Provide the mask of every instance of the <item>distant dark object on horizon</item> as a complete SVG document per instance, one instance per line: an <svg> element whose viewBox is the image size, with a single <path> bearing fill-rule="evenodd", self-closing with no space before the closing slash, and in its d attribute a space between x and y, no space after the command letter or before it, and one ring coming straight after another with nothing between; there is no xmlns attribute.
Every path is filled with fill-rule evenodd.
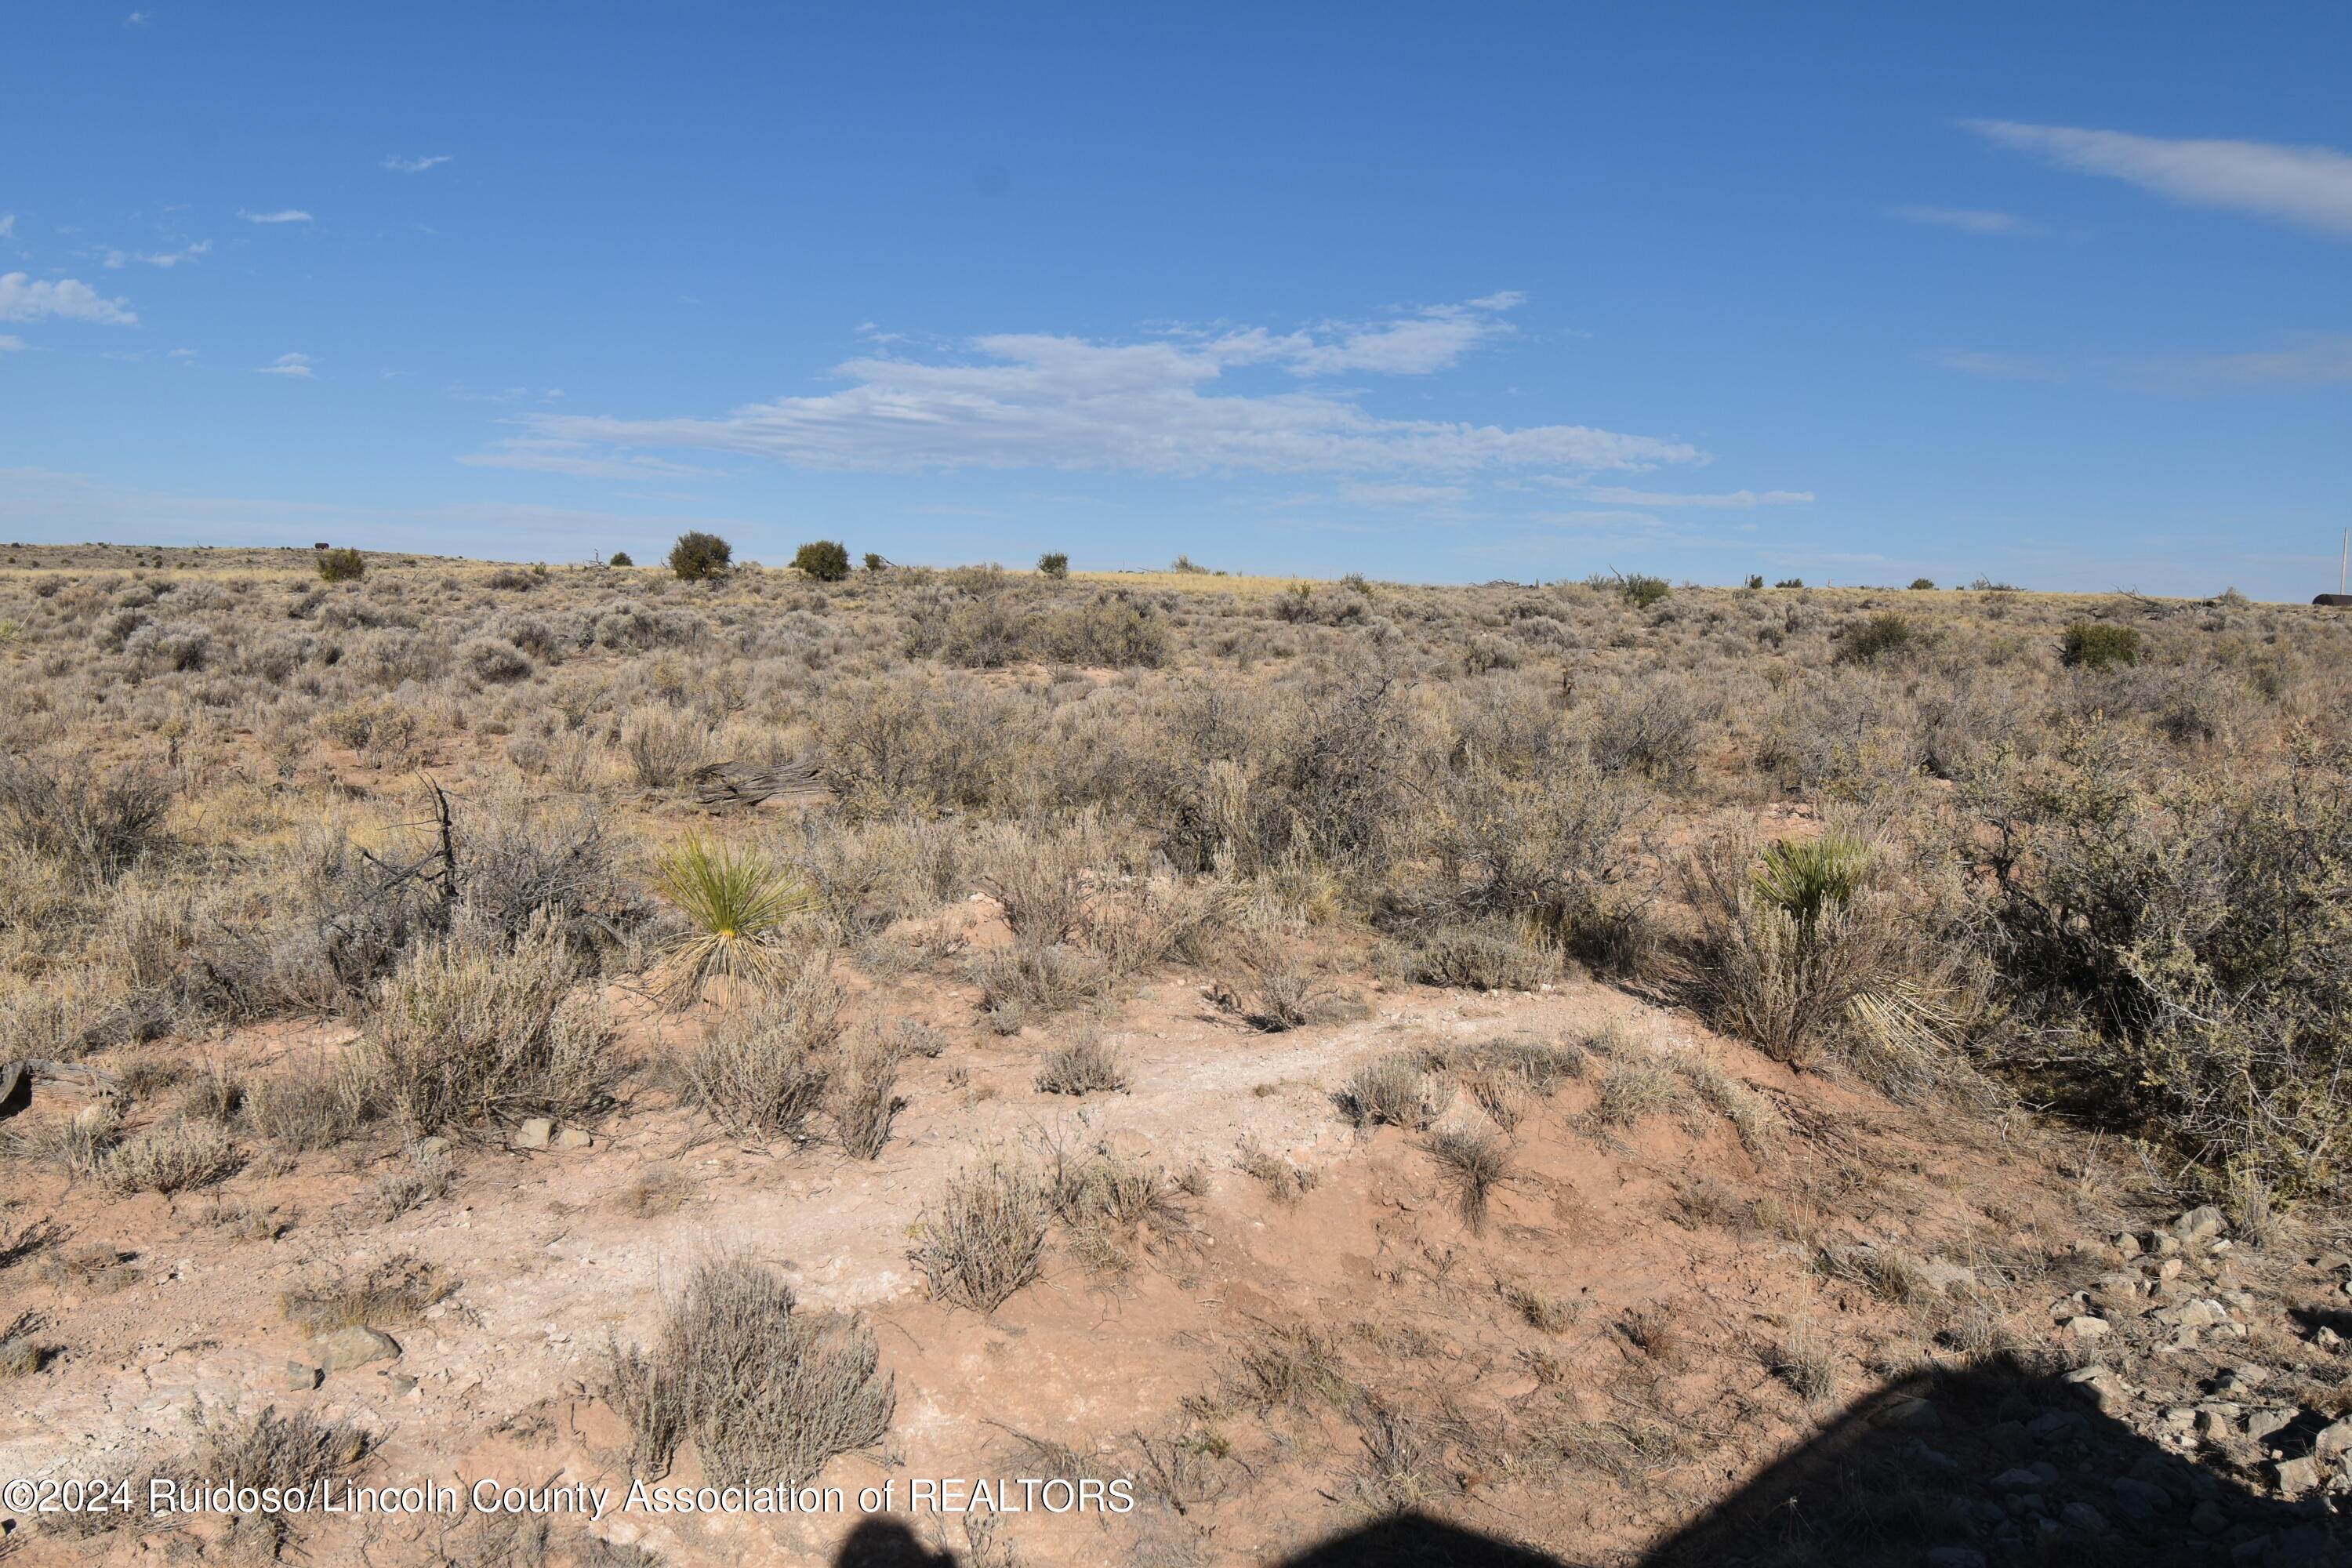
<svg viewBox="0 0 2352 1568"><path fill-rule="evenodd" d="M2352 595L2322 593L2315 596L2312 602L2315 605L2332 607L2352 607Z"/></svg>

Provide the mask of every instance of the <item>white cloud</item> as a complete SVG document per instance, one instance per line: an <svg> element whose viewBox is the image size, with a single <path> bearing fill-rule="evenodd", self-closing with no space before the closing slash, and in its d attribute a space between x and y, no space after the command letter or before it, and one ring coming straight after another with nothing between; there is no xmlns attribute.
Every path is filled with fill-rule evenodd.
<svg viewBox="0 0 2352 1568"><path fill-rule="evenodd" d="M85 284L73 279L34 281L23 271L0 275L0 321L32 321L50 317L118 325L135 325L137 319L125 300L108 300Z"/></svg>
<svg viewBox="0 0 2352 1568"><path fill-rule="evenodd" d="M575 477L643 479L653 478L726 477L718 470L694 468L641 456L622 458L592 456L584 443L541 437L516 437L499 441L493 450L462 456L456 460L468 466L558 473Z"/></svg>
<svg viewBox="0 0 2352 1568"><path fill-rule="evenodd" d="M1420 506L1440 506L1456 504L1465 499L1465 490L1460 486L1348 483L1340 487L1339 497L1343 501L1370 505Z"/></svg>
<svg viewBox="0 0 2352 1568"><path fill-rule="evenodd" d="M1525 295L1506 292L1465 304L1426 307L1409 318L1381 325L1330 323L1323 330L1339 334L1335 342L1316 342L1297 333L1283 341L1299 345L1289 367L1296 375L1314 375L1357 370L1380 374L1426 374L1449 367L1482 342L1516 331L1516 327L1493 314L1523 302Z"/></svg>
<svg viewBox="0 0 2352 1568"><path fill-rule="evenodd" d="M2071 171L2118 177L2184 202L2256 212L2340 235L2352 235L2352 157L2332 149L2240 141L2158 139L2114 132L1978 120L1962 122L1998 144L2037 153Z"/></svg>
<svg viewBox="0 0 2352 1568"><path fill-rule="evenodd" d="M1582 500L1604 504L1638 507L1685 507L1716 509L1746 509L1757 507L1811 503L1816 499L1814 493L1775 490L1759 492L1746 489L1724 493L1688 493L1643 491L1618 487L1580 487L1579 493Z"/></svg>
<svg viewBox="0 0 2352 1568"><path fill-rule="evenodd" d="M152 20L153 13L148 10L135 10L125 16L124 26L131 27L142 26Z"/></svg>
<svg viewBox="0 0 2352 1568"><path fill-rule="evenodd" d="M1895 206L1890 210L1893 215L1918 223L1952 227L1977 234L2027 234L2039 231L2013 215L1991 210L1948 208L1935 205L1913 204Z"/></svg>
<svg viewBox="0 0 2352 1568"><path fill-rule="evenodd" d="M308 355L297 353L280 355L272 364L257 368L257 373L298 378L312 378L314 374Z"/></svg>
<svg viewBox="0 0 2352 1568"><path fill-rule="evenodd" d="M14 213L0 214L0 240L12 238L16 217Z"/></svg>
<svg viewBox="0 0 2352 1568"><path fill-rule="evenodd" d="M451 162L452 158L447 155L412 158L394 154L385 156L380 166L389 170L412 174L424 172L440 164Z"/></svg>
<svg viewBox="0 0 2352 1568"><path fill-rule="evenodd" d="M2352 334L2311 334L2286 347L2273 351L2154 359L2131 367L2126 380L2143 389L2177 392L2241 391L2352 383Z"/></svg>
<svg viewBox="0 0 2352 1568"><path fill-rule="evenodd" d="M289 223L305 223L313 221L311 215L306 211L289 208L268 213L258 213L239 209L236 216L253 223L270 225Z"/></svg>
<svg viewBox="0 0 2352 1568"><path fill-rule="evenodd" d="M1344 329L1328 342L1316 331L1277 335L1255 328L1138 343L1108 343L1043 334L996 334L970 342L979 363L950 363L864 356L837 368L853 384L841 392L743 405L723 417L639 419L535 414L524 421L541 437L631 447L676 447L744 453L811 468L861 470L1035 467L1178 475L1238 471L1288 474L1503 469L1634 469L1706 459L1682 441L1560 424L1520 428L1376 416L1349 396L1317 392L1214 394L1210 388L1230 371L1260 365L1307 372L1386 363L1396 374L1437 368L1477 339L1456 336L1448 347L1389 341L1387 329ZM1473 319L1516 297L1501 296L1423 314L1402 325Z"/></svg>
<svg viewBox="0 0 2352 1568"><path fill-rule="evenodd" d="M132 260L167 269L192 261L210 253L212 245L209 239L194 243L178 252L135 254L117 249L106 251L102 265L110 269L120 269Z"/></svg>
<svg viewBox="0 0 2352 1568"><path fill-rule="evenodd" d="M30 346L22 340L13 336L0 335L0 353L27 352Z"/></svg>

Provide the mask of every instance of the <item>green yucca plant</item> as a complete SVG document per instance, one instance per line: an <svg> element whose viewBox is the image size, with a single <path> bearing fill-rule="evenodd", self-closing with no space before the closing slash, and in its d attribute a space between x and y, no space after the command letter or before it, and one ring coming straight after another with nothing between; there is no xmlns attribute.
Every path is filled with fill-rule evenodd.
<svg viewBox="0 0 2352 1568"><path fill-rule="evenodd" d="M1809 933L1815 928L1825 907L1848 903L1868 869L1868 846L1852 836L1832 833L1807 841L1778 840L1763 851L1752 882L1757 898L1793 917L1801 931Z"/></svg>
<svg viewBox="0 0 2352 1568"><path fill-rule="evenodd" d="M673 992L681 1002L698 998L707 981L717 975L768 986L790 967L785 935L793 918L813 908L813 896L800 879L757 852L713 844L697 836L658 860L654 887L686 916L695 931L673 951Z"/></svg>

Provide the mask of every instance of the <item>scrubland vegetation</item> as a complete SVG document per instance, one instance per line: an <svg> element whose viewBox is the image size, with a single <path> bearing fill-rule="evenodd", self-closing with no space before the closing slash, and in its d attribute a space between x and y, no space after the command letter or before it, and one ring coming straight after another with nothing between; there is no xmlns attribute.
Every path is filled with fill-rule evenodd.
<svg viewBox="0 0 2352 1568"><path fill-rule="evenodd" d="M552 568L226 552L163 569L89 560L0 574L0 1058L93 1067L103 1089L72 1116L23 1115L0 1127L11 1162L123 1194L201 1194L330 1152L389 1161L371 1201L383 1222L442 1199L456 1158L541 1120L593 1130L623 1107L664 1106L735 1145L876 1160L890 1144L907 1069L940 1057L945 1037L872 1003L929 984L969 987L976 1035L1049 1034L1034 1087L1078 1108L1128 1096L1135 1076L1103 1030L1151 987L1194 985L1213 1016L1268 1037L1364 1020L1402 986L1509 994L1587 978L1693 1016L1803 1074L1987 1124L2029 1112L2126 1149L2166 1188L2248 1215L2334 1211L2352 1108L2352 748L2343 617L2299 607L1976 590L1673 587L1654 578L1456 589L1224 578L900 568L812 545L795 571L734 564L723 541L688 535L667 568ZM612 1346L600 1384L649 1465L694 1437L710 1475L804 1475L887 1430L895 1396L866 1325L809 1310L757 1262L708 1258L672 1294L653 1347ZM1475 1049L1391 1049L1326 1085L1336 1123L1416 1138L1472 1236L1519 1177L1515 1135L1568 1082L1590 1089L1584 1124L1605 1141L1660 1118L1717 1119L1759 1163L1792 1136L1777 1101L1707 1064L1613 1043L1502 1038ZM1033 1284L1055 1247L1107 1278L1196 1246L1190 1207L1208 1178L1076 1145L984 1152L930 1194L905 1256L937 1300L986 1314ZM1412 1503L1428 1431L1362 1405L1329 1348L1292 1341L1210 1414L1337 1400L1367 1433L1366 1508ZM222 1043L259 1029L341 1024L347 1046L263 1065L220 1066ZM1197 1429L1137 1439L1171 1500L1217 1468ZM1804 1402L1833 1386L1811 1330L1799 1323L1757 1354ZM1285 1205L1315 1191L1316 1171L1252 1150L1237 1166ZM1551 1333L1574 1319L1541 1281L1497 1284L1514 1316ZM1666 1319L1624 1324L1622 1342L1661 1366L1685 1353ZM681 1178L664 1166L638 1179L637 1215L667 1213ZM1626 1426L1557 1435L1606 1460ZM349 1466L356 1441L320 1428L320 1465Z"/></svg>

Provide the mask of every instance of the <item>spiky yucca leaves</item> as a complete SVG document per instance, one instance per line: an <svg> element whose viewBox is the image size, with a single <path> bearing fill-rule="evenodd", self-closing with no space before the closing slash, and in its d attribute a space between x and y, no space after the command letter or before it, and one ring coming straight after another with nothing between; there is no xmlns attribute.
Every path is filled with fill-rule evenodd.
<svg viewBox="0 0 2352 1568"><path fill-rule="evenodd" d="M1810 935L1825 907L1848 904L1869 869L1869 847L1857 838L1837 832L1806 841L1778 840L1763 850L1752 879L1755 892L1761 900L1786 912Z"/></svg>
<svg viewBox="0 0 2352 1568"><path fill-rule="evenodd" d="M795 918L811 910L814 901L803 881L761 855L693 837L658 861L653 884L688 921L695 931L672 951L669 985L673 1000L681 1005L699 998L708 981L717 976L769 988L792 969L787 935Z"/></svg>

